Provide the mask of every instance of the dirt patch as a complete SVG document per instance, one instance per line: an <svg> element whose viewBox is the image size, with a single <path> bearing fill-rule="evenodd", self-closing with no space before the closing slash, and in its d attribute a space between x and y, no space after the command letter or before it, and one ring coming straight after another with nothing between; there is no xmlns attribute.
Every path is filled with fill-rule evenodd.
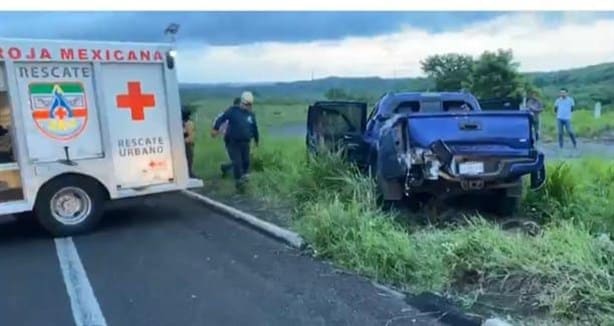
<svg viewBox="0 0 614 326"><path fill-rule="evenodd" d="M614 158L614 137L608 138L601 137L596 139L578 139L578 144L576 149L573 148L569 138L566 137L563 148L559 148L558 142L548 140L542 143L538 143L537 147L545 153L547 159L553 160L586 157L595 157Z"/></svg>

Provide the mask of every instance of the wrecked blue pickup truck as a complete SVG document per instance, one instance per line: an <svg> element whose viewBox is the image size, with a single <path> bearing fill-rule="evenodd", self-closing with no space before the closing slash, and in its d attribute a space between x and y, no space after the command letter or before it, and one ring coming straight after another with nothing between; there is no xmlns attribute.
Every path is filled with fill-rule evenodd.
<svg viewBox="0 0 614 326"><path fill-rule="evenodd" d="M367 103L343 101L319 101L309 107L307 123L307 146L309 151L314 152L323 145L329 148L341 145L346 158L371 174L375 178L382 200L391 202L420 197L424 195L439 199L470 193L487 193L494 196L498 212L503 215L513 215L518 208L522 191L522 177L530 174L530 188L537 189L545 183L544 155L534 147L533 119L529 112L508 110L482 111L479 101L472 94L461 92L439 93L388 93L380 98L367 116Z"/></svg>

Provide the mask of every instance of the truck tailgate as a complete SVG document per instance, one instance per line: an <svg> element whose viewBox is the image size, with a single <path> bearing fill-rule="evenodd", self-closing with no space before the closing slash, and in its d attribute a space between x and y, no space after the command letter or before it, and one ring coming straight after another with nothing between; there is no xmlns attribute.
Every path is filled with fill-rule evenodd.
<svg viewBox="0 0 614 326"><path fill-rule="evenodd" d="M526 112L464 112L462 113L445 113L413 114L408 117L408 131L410 146L427 148L437 141L443 141L454 154L489 155L516 157L521 156L528 156L533 145L531 125L532 121L530 114Z"/></svg>

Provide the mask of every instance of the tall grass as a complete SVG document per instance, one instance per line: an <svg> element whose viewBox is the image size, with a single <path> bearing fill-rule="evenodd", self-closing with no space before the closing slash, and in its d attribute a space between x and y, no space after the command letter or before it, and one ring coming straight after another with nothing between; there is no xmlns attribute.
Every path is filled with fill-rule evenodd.
<svg viewBox="0 0 614 326"><path fill-rule="evenodd" d="M561 219L547 225L542 235L535 237L507 232L478 216L469 217L467 225L441 229L423 228L411 232L401 227L390 213L382 212L375 203L375 187L371 180L353 172L344 172L338 180L345 185L333 184L330 188L323 184L308 197L301 193L301 198L313 198L302 206L296 228L315 246L319 255L331 259L344 266L382 281L391 282L415 291L430 290L450 294L460 298L472 298L471 302L493 301L520 314L531 315L544 313L571 322L581 320L600 323L611 322L614 314L614 262L609 258L613 250L592 233L587 225L578 219ZM317 179L335 178L337 174L328 168L336 157L312 162L312 169L320 172ZM572 200L566 192L549 192L561 200ZM339 161L333 166L342 166L344 162Z"/></svg>
<svg viewBox="0 0 614 326"><path fill-rule="evenodd" d="M545 222L556 222L562 220L572 220L581 222L591 228L593 232L614 234L614 162L597 159L582 159L577 161L565 162L556 162L548 165L547 174L547 182L542 190L535 192L527 192L524 201L526 213L540 219Z"/></svg>

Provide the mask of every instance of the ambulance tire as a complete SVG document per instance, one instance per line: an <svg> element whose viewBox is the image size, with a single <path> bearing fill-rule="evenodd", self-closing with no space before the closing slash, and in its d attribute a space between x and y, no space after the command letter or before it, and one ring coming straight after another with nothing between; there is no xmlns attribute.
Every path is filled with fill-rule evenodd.
<svg viewBox="0 0 614 326"><path fill-rule="evenodd" d="M56 237L60 237L74 235L86 232L92 230L98 223L102 217L106 198L104 190L100 184L93 179L86 177L74 175L67 175L51 180L41 188L38 194L34 209L35 214L40 224L50 233ZM60 205L67 202L70 204ZM74 214L71 210L77 211Z"/></svg>

